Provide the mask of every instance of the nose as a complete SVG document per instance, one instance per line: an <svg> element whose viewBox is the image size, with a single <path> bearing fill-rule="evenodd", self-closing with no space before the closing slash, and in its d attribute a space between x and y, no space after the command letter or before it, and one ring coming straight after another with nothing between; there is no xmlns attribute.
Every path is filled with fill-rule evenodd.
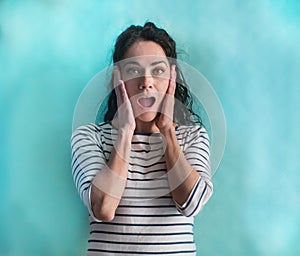
<svg viewBox="0 0 300 256"><path fill-rule="evenodd" d="M142 89L149 89L153 88L153 81L154 83L153 77L149 74L144 74L143 78L142 76L141 79L139 88Z"/></svg>

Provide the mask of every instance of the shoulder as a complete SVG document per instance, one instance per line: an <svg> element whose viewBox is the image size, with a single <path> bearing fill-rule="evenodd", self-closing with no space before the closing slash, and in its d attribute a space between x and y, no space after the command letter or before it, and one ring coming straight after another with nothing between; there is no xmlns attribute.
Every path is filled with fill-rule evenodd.
<svg viewBox="0 0 300 256"><path fill-rule="evenodd" d="M196 138L197 138L200 136L201 136L208 139L209 137L207 132L204 126L194 125L180 125L176 127L176 133L178 137L182 137L191 139Z"/></svg>
<svg viewBox="0 0 300 256"><path fill-rule="evenodd" d="M79 127L75 129L72 133L71 140L73 140L78 137L93 137L98 136L104 133L112 130L112 127L110 123L108 122L101 122L103 123L96 124L92 123L85 125Z"/></svg>
<svg viewBox="0 0 300 256"><path fill-rule="evenodd" d="M205 151L209 156L209 153L210 143L208 134L204 126L192 126L188 125L190 126L181 126L176 129L178 141L182 148L183 152L187 153L190 152L195 152L198 150Z"/></svg>

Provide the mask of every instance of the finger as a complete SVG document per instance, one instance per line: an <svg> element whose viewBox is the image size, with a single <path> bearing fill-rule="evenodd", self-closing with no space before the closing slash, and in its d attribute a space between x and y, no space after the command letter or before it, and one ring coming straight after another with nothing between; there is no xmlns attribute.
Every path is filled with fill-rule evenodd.
<svg viewBox="0 0 300 256"><path fill-rule="evenodd" d="M116 66L114 66L113 75L113 83L114 89L120 85L121 75L119 68Z"/></svg>
<svg viewBox="0 0 300 256"><path fill-rule="evenodd" d="M166 94L164 98L163 106L162 109L161 113L167 117L172 120L173 118L174 99L174 96L169 94Z"/></svg>
<svg viewBox="0 0 300 256"><path fill-rule="evenodd" d="M117 101L117 105L120 106L123 102L122 98L123 98L122 96L123 92L121 87L122 87L123 82L120 78L120 72L118 68L116 67L115 67L113 72L114 72L113 76L114 76L113 82L114 86L115 94L116 92Z"/></svg>
<svg viewBox="0 0 300 256"><path fill-rule="evenodd" d="M168 94L174 95L175 94L176 84L176 79L177 75L176 70L176 65L172 65L171 68L171 73L169 82L169 86L167 91L167 95Z"/></svg>
<svg viewBox="0 0 300 256"><path fill-rule="evenodd" d="M120 80L119 92L123 103L124 102L125 102L129 100L128 95L126 90L124 81L122 80Z"/></svg>
<svg viewBox="0 0 300 256"><path fill-rule="evenodd" d="M172 65L171 68L171 72L168 89L166 95L165 93L164 100L162 109L162 113L170 119L174 118L173 117L174 100L174 96L176 87L176 65Z"/></svg>

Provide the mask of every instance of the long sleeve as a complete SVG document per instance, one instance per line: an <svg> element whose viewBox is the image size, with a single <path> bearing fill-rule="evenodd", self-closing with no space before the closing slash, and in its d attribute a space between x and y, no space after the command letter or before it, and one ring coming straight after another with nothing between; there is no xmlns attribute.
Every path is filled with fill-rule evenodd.
<svg viewBox="0 0 300 256"><path fill-rule="evenodd" d="M72 173L74 182L77 190L83 202L87 208L91 216L95 218L91 209L90 196L91 183L94 178L99 171L105 166L106 162L103 152L99 137L98 131L95 125L90 124L86 126L82 126L78 128L73 132L71 140L72 158Z"/></svg>
<svg viewBox="0 0 300 256"><path fill-rule="evenodd" d="M183 152L186 158L191 165L200 175L198 180L191 191L189 196L184 204L180 205L175 202L179 212L188 217L197 215L210 198L213 192L213 185L211 180L211 176L209 154L210 156L209 147L209 140L208 135L205 129L200 127L196 127L190 130L189 130L187 134L181 134L181 139L185 138L183 145Z"/></svg>

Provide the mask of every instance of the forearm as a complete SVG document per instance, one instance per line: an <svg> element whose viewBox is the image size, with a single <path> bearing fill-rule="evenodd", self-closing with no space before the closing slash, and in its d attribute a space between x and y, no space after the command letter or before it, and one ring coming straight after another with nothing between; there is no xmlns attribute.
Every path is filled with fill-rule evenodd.
<svg viewBox="0 0 300 256"><path fill-rule="evenodd" d="M186 159L179 145L174 129L169 129L163 133L164 140L165 146L165 156L166 164L168 175L168 179L171 192L173 199L181 206L187 199L200 176L189 163Z"/></svg>
<svg viewBox="0 0 300 256"><path fill-rule="evenodd" d="M128 165L131 146L131 137L124 133L119 132L119 134L108 162L106 167L98 173L95 177L92 182L91 199L92 208L93 212L98 219L108 221L112 220L114 217L114 213L118 206L125 188L128 170Z"/></svg>

